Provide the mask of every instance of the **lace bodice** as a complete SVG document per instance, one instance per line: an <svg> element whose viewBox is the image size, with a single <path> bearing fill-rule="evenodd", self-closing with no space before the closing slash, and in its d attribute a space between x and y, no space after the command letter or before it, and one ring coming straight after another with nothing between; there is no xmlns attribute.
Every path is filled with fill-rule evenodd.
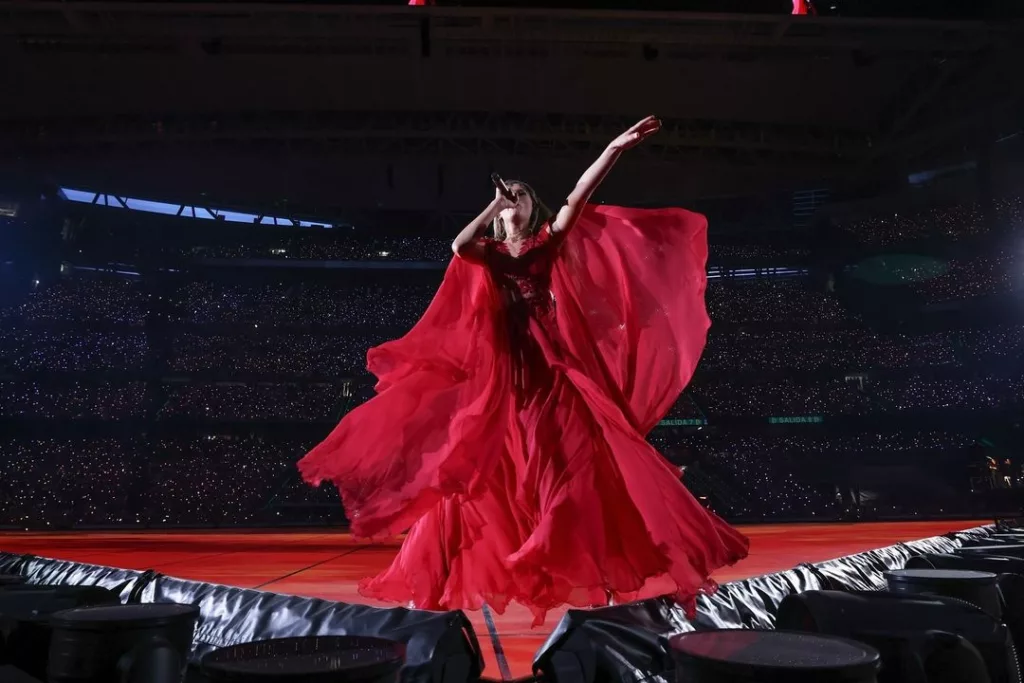
<svg viewBox="0 0 1024 683"><path fill-rule="evenodd" d="M506 298L507 303L514 304L525 301L533 308L539 307L548 308L553 301L550 288L552 268L556 254L549 226L546 225L534 235L523 241L517 254L510 253L508 245L504 242L493 240L487 241L488 267Z"/></svg>

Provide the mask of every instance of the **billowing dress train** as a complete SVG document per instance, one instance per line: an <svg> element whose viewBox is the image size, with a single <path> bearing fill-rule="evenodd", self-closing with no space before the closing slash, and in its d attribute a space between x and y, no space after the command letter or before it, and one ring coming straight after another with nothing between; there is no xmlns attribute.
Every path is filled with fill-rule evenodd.
<svg viewBox="0 0 1024 683"><path fill-rule="evenodd" d="M528 606L539 624L546 611L559 605L594 606L672 593L690 609L698 592L713 588L710 573L747 555L748 540L698 503L679 480L677 471L643 438L671 406L689 380L701 355L709 323L704 304L707 246L705 217L679 209L644 210L588 206L575 229L563 238L545 226L513 255L504 243L485 240L485 264L454 258L428 311L406 336L370 350L367 366L378 377L377 396L348 414L323 443L299 462L304 479L314 484L331 480L338 488L356 536L383 537L410 530L391 567L360 584L363 595L434 609L476 609L486 603L500 614L511 600Z"/></svg>

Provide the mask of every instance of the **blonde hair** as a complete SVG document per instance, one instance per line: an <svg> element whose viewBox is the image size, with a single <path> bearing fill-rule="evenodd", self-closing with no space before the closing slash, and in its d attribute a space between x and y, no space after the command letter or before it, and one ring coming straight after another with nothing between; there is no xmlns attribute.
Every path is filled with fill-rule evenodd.
<svg viewBox="0 0 1024 683"><path fill-rule="evenodd" d="M532 202L532 212L526 230L526 236L531 236L537 233L544 224L553 216L553 212L541 201L532 187L526 183L516 180L510 180L505 183L510 188L516 184L524 189L531 198ZM507 237L504 222L499 216L493 220L492 228L495 240L504 241Z"/></svg>

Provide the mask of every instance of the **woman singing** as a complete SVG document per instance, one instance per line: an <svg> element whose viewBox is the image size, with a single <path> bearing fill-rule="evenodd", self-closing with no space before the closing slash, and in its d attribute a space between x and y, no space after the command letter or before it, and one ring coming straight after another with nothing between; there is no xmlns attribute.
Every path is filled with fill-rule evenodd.
<svg viewBox="0 0 1024 683"><path fill-rule="evenodd" d="M539 625L547 610L562 604L590 607L672 593L690 611L699 592L713 589L710 573L747 555L748 540L700 505L680 482L675 469L644 440L689 382L703 348L709 323L704 304L707 246L705 217L679 209L639 210L587 204L592 194L622 153L658 131L661 122L650 116L615 139L580 179L562 207L552 216L525 182L508 183L514 202L498 191L490 205L455 238L453 259L432 304L408 335L368 351L368 368L378 377L377 395L345 417L328 438L298 464L309 483L333 482L338 488L357 537L382 537L410 531L390 568L359 586L363 595L433 609L479 609L485 602L501 614L511 600L529 607Z"/></svg>

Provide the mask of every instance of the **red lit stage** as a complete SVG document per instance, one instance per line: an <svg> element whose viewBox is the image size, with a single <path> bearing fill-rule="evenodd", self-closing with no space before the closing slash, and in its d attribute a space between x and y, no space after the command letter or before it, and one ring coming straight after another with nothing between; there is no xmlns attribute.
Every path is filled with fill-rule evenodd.
<svg viewBox="0 0 1024 683"><path fill-rule="evenodd" d="M0 550L136 570L153 569L163 574L188 579L352 603L378 604L360 597L356 591L357 580L385 568L395 553L398 545L369 545L357 543L347 534L337 532L239 531L206 531L198 532L152 531L136 532L0 533ZM988 522L938 522L760 525L741 528L753 540L749 559L714 576L720 583L785 570L806 562L819 562L894 544L969 529ZM550 612L547 623L539 629L530 629L530 613L514 606L504 615L496 616L496 624L514 676L529 675L532 658L562 614ZM481 613L469 613L485 651L487 674L496 678L498 670Z"/></svg>

